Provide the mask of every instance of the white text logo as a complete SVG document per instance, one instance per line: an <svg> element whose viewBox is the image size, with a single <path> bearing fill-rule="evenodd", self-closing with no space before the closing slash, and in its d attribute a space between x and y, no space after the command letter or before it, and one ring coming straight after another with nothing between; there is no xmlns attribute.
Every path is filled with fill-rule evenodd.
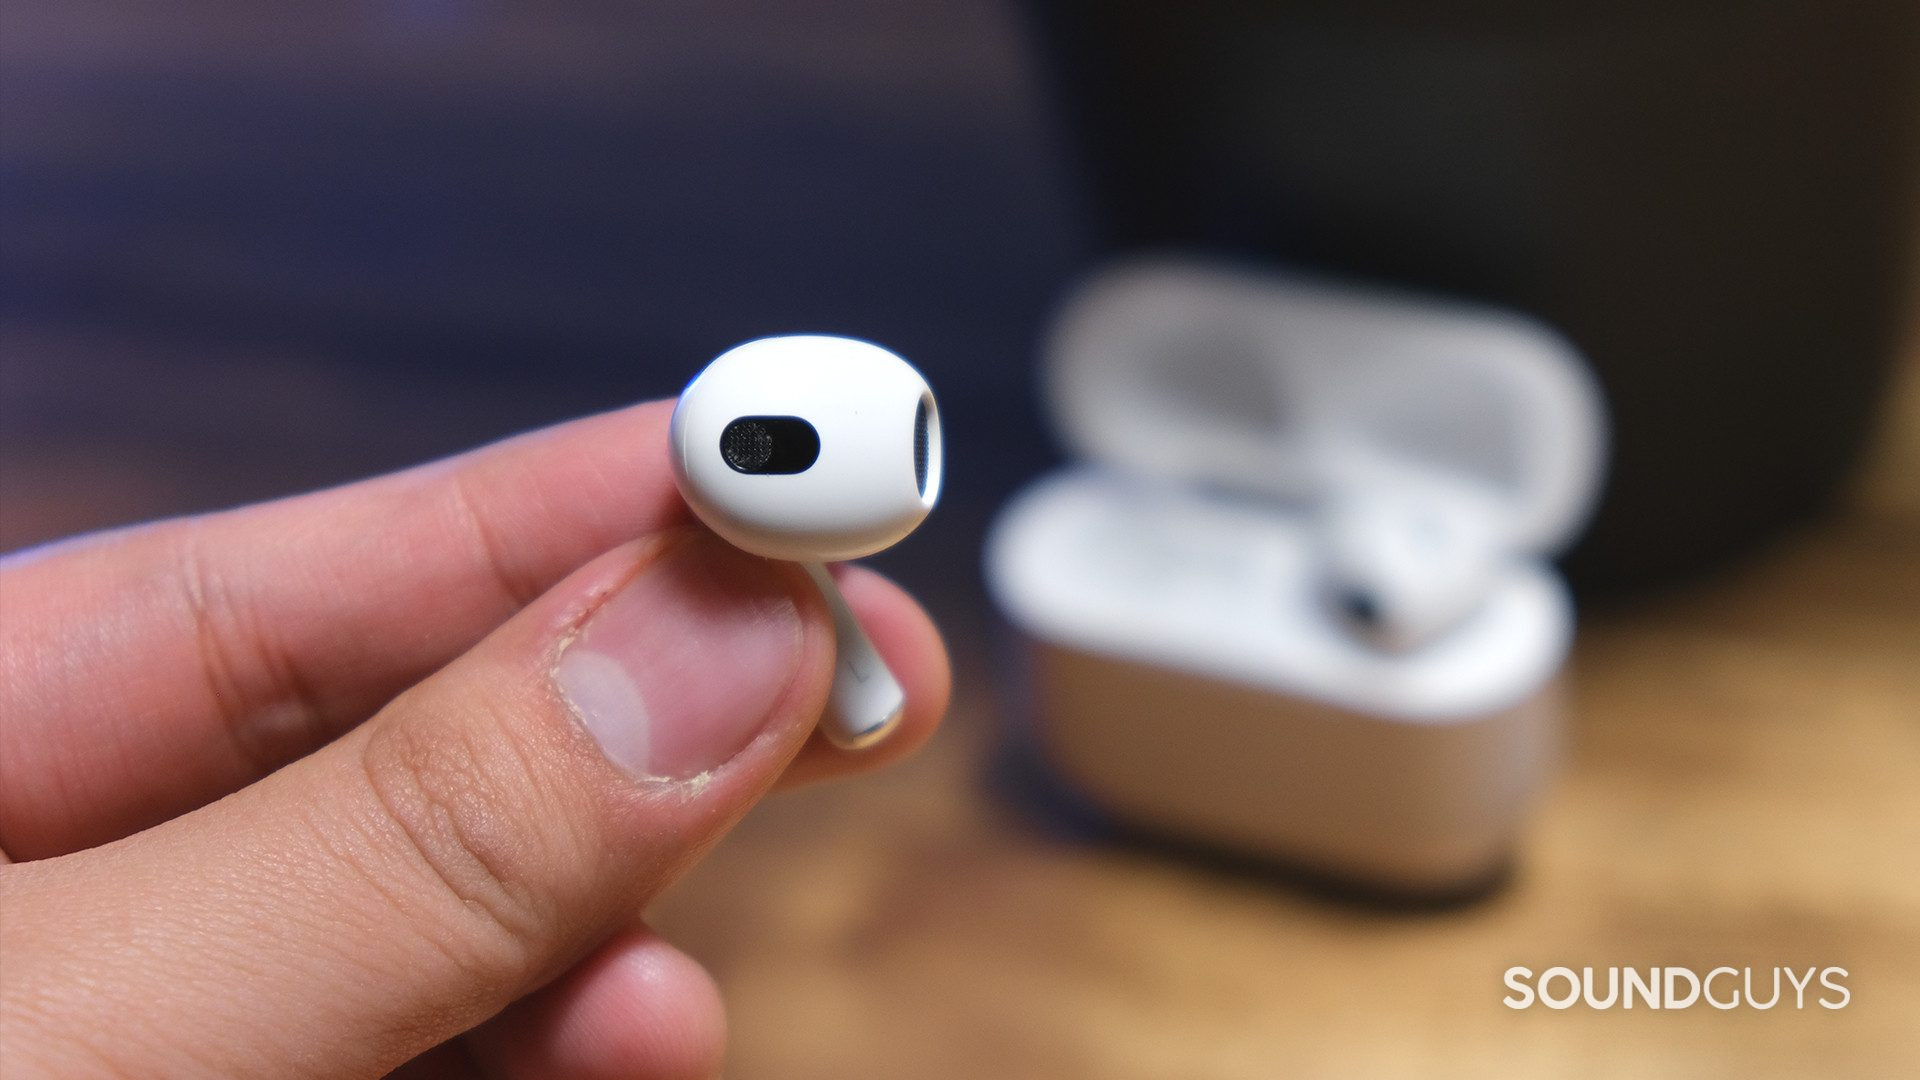
<svg viewBox="0 0 1920 1080"><path fill-rule="evenodd" d="M1530 1009L1536 1002L1559 1011L1581 1004L1596 1011L1617 1008L1684 1009L1702 1003L1719 1010L1784 1008L1805 1009L1809 1000L1828 1010L1844 1009L1850 1001L1846 969L1838 967L1796 969L1777 967L1769 969L1714 967L1703 974L1687 967L1607 968L1553 966L1536 976L1531 968L1516 965L1505 971L1504 983L1513 992L1501 1000L1511 1009Z"/></svg>

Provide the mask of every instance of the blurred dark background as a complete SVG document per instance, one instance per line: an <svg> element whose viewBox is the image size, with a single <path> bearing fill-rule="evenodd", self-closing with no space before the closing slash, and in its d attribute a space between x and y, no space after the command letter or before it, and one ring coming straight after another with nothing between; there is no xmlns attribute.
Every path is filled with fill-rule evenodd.
<svg viewBox="0 0 1920 1080"><path fill-rule="evenodd" d="M442 0L256 5L200 0L163 7L96 1L7 5L0 44L0 547L148 516L246 501L372 473L581 412L669 394L725 345L768 332L832 330L886 342L924 367L941 395L957 462L938 524L880 560L913 583L958 584L1000 499L1054 458L1033 393L1038 340L1051 305L1080 269L1118 251L1173 246L1300 265L1515 306L1563 327L1591 357L1611 398L1618 430L1605 506L1568 567L1589 598L1695 575L1828 508L1874 422L1902 323L1916 178L1920 8L1909 0L1639 0L1518 6L1484 0L1436 11L1400 0L1207 5L825 1L783 5Z"/></svg>
<svg viewBox="0 0 1920 1080"><path fill-rule="evenodd" d="M1913 179L1917 6L1902 0L1473 5L1440 14L1402 3L1172 6L835 2L799 5L462 2L245 5L203 0L156 9L122 2L10 5L0 40L0 326L6 344L1 444L40 499L8 499L7 547L114 521L242 501L373 472L582 411L668 394L715 351L759 333L818 329L876 338L919 362L941 393L957 452L943 523L887 561L970 559L994 504L1050 458L1032 390L1036 343L1050 303L1091 257L1141 247L1200 247L1508 303L1559 324L1595 359L1620 426L1606 508L1569 567L1593 591L1666 580L1706 567L1827 506L1870 427L1901 323Z"/></svg>
<svg viewBox="0 0 1920 1080"><path fill-rule="evenodd" d="M159 7L125 3L10 4L0 16L0 443L6 548L98 525L267 497L398 466L570 415L672 394L718 350L761 333L813 330L872 337L915 360L939 390L956 459L939 522L891 556L895 572L957 552L970 572L989 508L1048 458L1031 390L1031 353L1048 305L1084 251L1063 160L1015 14L999 4L524 3L453 0L255 5L201 0Z"/></svg>
<svg viewBox="0 0 1920 1080"><path fill-rule="evenodd" d="M1035 5L1062 74L1056 79L1087 161L1101 241L1109 247L1197 246L1497 303L1537 315L1569 335L1593 364L1612 404L1613 453L1601 510L1563 566L1585 598L1639 594L1704 573L1831 509L1875 421L1903 331L1920 172L1920 5L1910 0L1592 0L1522 4L1483 0L1437 5L1399 0L1297 0L1248 4L1126 5L1053 0Z"/></svg>

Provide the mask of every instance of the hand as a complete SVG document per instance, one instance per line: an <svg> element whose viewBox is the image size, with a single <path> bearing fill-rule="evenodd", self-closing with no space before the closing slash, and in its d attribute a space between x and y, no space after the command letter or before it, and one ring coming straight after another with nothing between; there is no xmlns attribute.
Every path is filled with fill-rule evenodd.
<svg viewBox="0 0 1920 1080"><path fill-rule="evenodd" d="M0 846L15 862L0 867L0 1058L7 1076L311 1076L690 1077L716 1074L725 1028L716 989L699 966L639 925L641 909L769 789L887 763L924 741L945 709L950 673L937 631L909 597L870 571L846 569L843 590L908 693L908 716L887 743L850 755L811 734L831 681L832 628L819 596L799 569L743 555L709 536L688 516L667 471L667 405L653 404L578 421L388 477L250 508L90 536L0 561Z"/></svg>

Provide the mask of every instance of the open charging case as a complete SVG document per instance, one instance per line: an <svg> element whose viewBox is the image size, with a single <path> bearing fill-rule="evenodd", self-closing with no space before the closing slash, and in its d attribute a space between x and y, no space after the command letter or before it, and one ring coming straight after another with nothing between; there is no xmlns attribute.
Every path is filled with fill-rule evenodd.
<svg viewBox="0 0 1920 1080"><path fill-rule="evenodd" d="M1126 262L1094 278L1063 307L1045 355L1048 404L1077 463L1031 484L1006 506L989 535L986 578L1000 608L1032 650L1028 688L1041 750L1069 785L1115 818L1152 831L1374 887L1429 893L1474 888L1508 862L1530 805L1552 771L1562 717L1555 685L1573 637L1572 599L1550 561L1585 524L1601 476L1605 422L1599 391L1582 361L1560 336L1520 315L1416 296L1187 259ZM1437 637L1409 649L1385 650L1356 636L1327 601L1316 510L1331 493L1411 484L1470 500L1504 553L1472 614Z"/></svg>

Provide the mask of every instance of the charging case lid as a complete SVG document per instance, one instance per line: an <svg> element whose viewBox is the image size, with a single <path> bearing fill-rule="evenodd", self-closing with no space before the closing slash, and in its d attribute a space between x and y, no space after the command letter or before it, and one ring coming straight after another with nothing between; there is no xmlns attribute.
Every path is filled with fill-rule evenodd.
<svg viewBox="0 0 1920 1080"><path fill-rule="evenodd" d="M1019 627L1042 640L1404 722L1449 722L1509 708L1536 692L1557 673L1572 638L1572 604L1545 557L1573 540L1588 513L1600 477L1603 413L1595 382L1566 341L1539 324L1508 313L1386 291L1190 261L1162 259L1121 265L1093 279L1064 306L1048 348L1047 379L1051 408L1080 463L1027 487L1000 514L989 536L986 577L1001 607ZM1367 645L1329 616L1318 586L1315 519L1301 507L1331 491L1407 488L1474 505L1512 553L1477 612L1443 637L1411 651L1388 652Z"/></svg>
<svg viewBox="0 0 1920 1080"><path fill-rule="evenodd" d="M1175 257L1125 262L1094 277L1067 302L1048 342L1045 375L1050 408L1070 449L1085 461L1168 484L1225 489L1283 501L1311 499L1332 486L1431 481L1477 489L1512 550L1552 556L1571 543L1587 520L1601 476L1605 422L1601 395L1589 370L1566 340L1537 322L1510 312L1302 276Z"/></svg>

